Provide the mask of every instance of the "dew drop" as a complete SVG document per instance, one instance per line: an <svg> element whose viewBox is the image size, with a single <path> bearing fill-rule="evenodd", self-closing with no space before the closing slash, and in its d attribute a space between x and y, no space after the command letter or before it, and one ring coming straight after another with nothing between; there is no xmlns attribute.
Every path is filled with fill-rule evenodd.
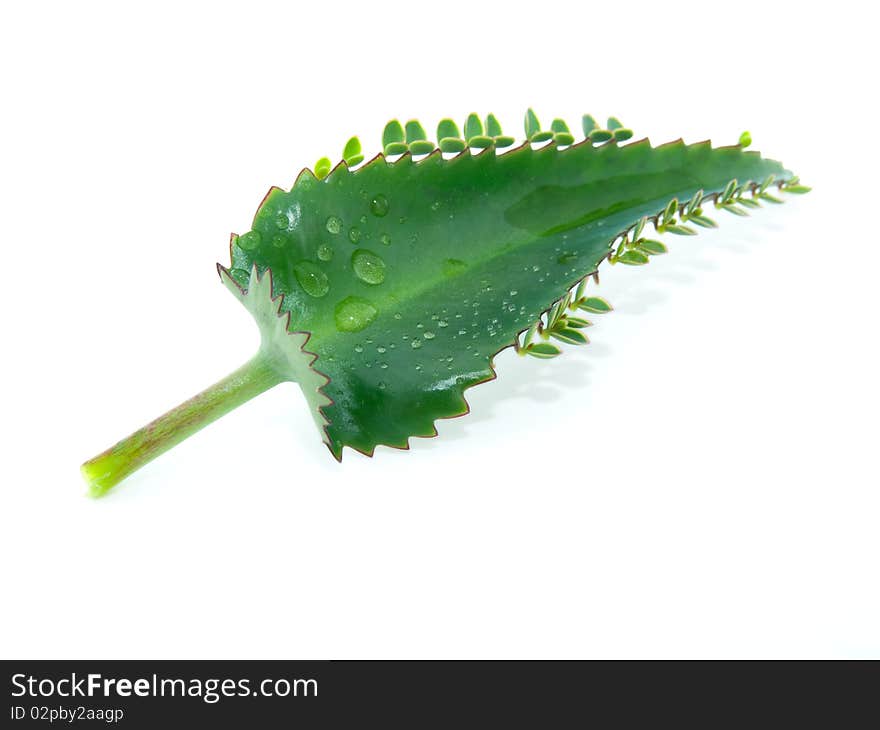
<svg viewBox="0 0 880 730"><path fill-rule="evenodd" d="M382 283L385 278L385 262L381 257L374 253L365 249L358 249L352 255L352 267L357 277L366 283L372 285L377 285Z"/></svg>
<svg viewBox="0 0 880 730"><path fill-rule="evenodd" d="M277 248L284 248L287 242L287 237L280 233L273 236L272 241L273 246Z"/></svg>
<svg viewBox="0 0 880 730"><path fill-rule="evenodd" d="M338 234L342 229L342 221L339 217L331 215L327 219L326 224L326 228L329 233L334 234Z"/></svg>
<svg viewBox="0 0 880 730"><path fill-rule="evenodd" d="M364 348L363 347L362 345L358 344L354 346L354 348L355 352L360 353L362 353Z"/></svg>
<svg viewBox="0 0 880 730"><path fill-rule="evenodd" d="M387 369L388 367L388 363L386 362L382 362L379 366L383 369Z"/></svg>
<svg viewBox="0 0 880 730"><path fill-rule="evenodd" d="M387 387L385 383L380 381L378 384L379 389L381 390L385 390L386 388Z"/></svg>
<svg viewBox="0 0 880 730"><path fill-rule="evenodd" d="M435 334L431 331L426 331L423 336L426 340L430 340L435 338Z"/></svg>
<svg viewBox="0 0 880 730"><path fill-rule="evenodd" d="M349 239L352 243L356 244L360 240L361 234L360 230L356 227L352 227L349 232Z"/></svg>
<svg viewBox="0 0 880 730"><path fill-rule="evenodd" d="M386 233L385 233L380 236L380 241L385 245L390 245L391 243L391 236Z"/></svg>
<svg viewBox="0 0 880 730"><path fill-rule="evenodd" d="M261 240L261 234L257 231L254 230L244 234L237 239L237 244L240 249L247 251L252 251L259 247Z"/></svg>
<svg viewBox="0 0 880 730"><path fill-rule="evenodd" d="M317 250L317 255L320 260L325 262L330 261L333 257L333 249L329 245L325 244L321 244Z"/></svg>
<svg viewBox="0 0 880 730"><path fill-rule="evenodd" d="M435 211L439 209L441 205L440 201L433 201L430 206L431 210Z"/></svg>
<svg viewBox="0 0 880 730"><path fill-rule="evenodd" d="M445 320L440 320L438 321L438 325L440 328L444 328L448 326L448 322Z"/></svg>
<svg viewBox="0 0 880 730"><path fill-rule="evenodd" d="M300 285L306 293L313 297L318 298L325 296L329 290L329 281L327 275L313 262L306 260L297 264L294 268L294 273L297 280Z"/></svg>
<svg viewBox="0 0 880 730"><path fill-rule="evenodd" d="M377 217L384 217L389 212L389 203L386 197L380 193L373 197L370 202L370 210L373 215Z"/></svg>
<svg viewBox="0 0 880 730"><path fill-rule="evenodd" d="M380 345L376 349L378 353L382 354L386 352L386 348L385 347Z"/></svg>
<svg viewBox="0 0 880 730"><path fill-rule="evenodd" d="M344 332L357 332L363 330L373 322L378 312L375 306L367 300L357 296L349 296L338 303L335 308L334 315L337 330Z"/></svg>
<svg viewBox="0 0 880 730"><path fill-rule="evenodd" d="M288 216L285 214L280 214L276 216L275 223L278 228L284 230L288 228L289 222Z"/></svg>
<svg viewBox="0 0 880 730"><path fill-rule="evenodd" d="M422 343L420 339L416 338L412 340L411 345L412 349L417 349L421 347Z"/></svg>

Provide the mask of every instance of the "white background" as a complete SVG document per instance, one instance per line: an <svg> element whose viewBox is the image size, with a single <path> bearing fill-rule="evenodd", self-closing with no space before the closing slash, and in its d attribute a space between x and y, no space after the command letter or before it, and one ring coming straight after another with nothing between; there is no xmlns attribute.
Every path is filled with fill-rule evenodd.
<svg viewBox="0 0 880 730"><path fill-rule="evenodd" d="M880 247L872 221L877 187L876 44L856 4L772 4L757 13L748 2L645 8L637 4L370 3L354 7L289 2L240 4L6 3L0 13L0 217L3 249L2 488L0 495L0 655L6 658L679 657L880 657L877 292ZM430 131L441 116L493 111L516 134L528 104L543 118L617 115L640 136L731 144L748 128L757 148L797 171L815 192L741 220L720 212L721 230L670 243L672 254L645 267L604 270L601 292L617 307L591 330L592 344L549 362L500 355L497 381L469 391L472 415L439 423L440 439L415 440L409 453L380 448L373 460L349 451L338 465L321 443L297 386L286 384L256 399L142 470L101 501L87 499L78 464L236 367L255 351L258 334L246 311L220 286L213 263L226 260L229 231L243 232L269 185L289 187L300 168L326 154L337 160L346 137L358 132L372 155L387 118L418 116Z"/></svg>

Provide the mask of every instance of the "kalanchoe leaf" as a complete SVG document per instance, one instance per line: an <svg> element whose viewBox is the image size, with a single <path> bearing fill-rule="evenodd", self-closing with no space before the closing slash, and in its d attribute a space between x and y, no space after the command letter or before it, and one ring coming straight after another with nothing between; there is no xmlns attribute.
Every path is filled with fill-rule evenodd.
<svg viewBox="0 0 880 730"><path fill-rule="evenodd" d="M811 187L800 185L786 185L782 188L785 193L805 194L811 191L812 189Z"/></svg>
<svg viewBox="0 0 880 730"><path fill-rule="evenodd" d="M609 141L613 138L614 134L607 130L596 129L589 133L589 138L590 142L596 144Z"/></svg>
<svg viewBox="0 0 880 730"><path fill-rule="evenodd" d="M572 328L581 329L586 328L592 326L592 322L583 318L571 315L567 315L565 319L567 326Z"/></svg>
<svg viewBox="0 0 880 730"><path fill-rule="evenodd" d="M731 179L728 183L719 197L719 200L723 203L729 201L732 197L736 189L737 185L736 179Z"/></svg>
<svg viewBox="0 0 880 730"><path fill-rule="evenodd" d="M738 204L745 206L749 208L756 209L761 207L758 201L754 199L743 196L738 200Z"/></svg>
<svg viewBox="0 0 880 730"><path fill-rule="evenodd" d="M692 228L688 226L684 225L668 225L663 229L667 232L672 233L678 235L696 235L697 232Z"/></svg>
<svg viewBox="0 0 880 730"><path fill-rule="evenodd" d="M609 117L607 121L607 129L613 131L618 129L623 128L624 125L615 117Z"/></svg>
<svg viewBox="0 0 880 730"><path fill-rule="evenodd" d="M384 128L382 140L383 151L385 155L395 155L402 154L407 151L407 146L405 143L405 137L404 130L399 121L395 119L388 122Z"/></svg>
<svg viewBox="0 0 880 730"><path fill-rule="evenodd" d="M776 204L782 204L784 201L777 197L767 192L759 194L759 199L764 201L769 202Z"/></svg>
<svg viewBox="0 0 880 730"><path fill-rule="evenodd" d="M550 336L560 341L572 344L587 344L589 341L587 337L578 329L570 328L564 328L562 329L557 329L550 332Z"/></svg>
<svg viewBox="0 0 880 730"><path fill-rule="evenodd" d="M551 129L553 132L553 140L559 145L568 145L573 144L575 140L574 135L571 134L565 121L558 118L551 123Z"/></svg>
<svg viewBox="0 0 880 730"><path fill-rule="evenodd" d="M349 139L344 147L343 154L343 159L348 166L352 167L362 162L364 158L360 141L357 136L354 136Z"/></svg>
<svg viewBox="0 0 880 730"><path fill-rule="evenodd" d="M741 208L737 207L737 205L730 203L732 204L725 204L721 206L721 209L733 214L744 217L748 216L748 212Z"/></svg>
<svg viewBox="0 0 880 730"><path fill-rule="evenodd" d="M326 177L330 171L332 166L330 159L326 157L322 157L315 163L314 170L315 177L320 180Z"/></svg>
<svg viewBox="0 0 880 730"><path fill-rule="evenodd" d="M628 265L643 265L648 263L649 259L647 255L639 251L630 249L616 258L616 262Z"/></svg>
<svg viewBox="0 0 880 730"><path fill-rule="evenodd" d="M479 117L476 113L470 113L467 118L464 125L464 135L469 145L472 138L482 137L484 133L482 123Z"/></svg>
<svg viewBox="0 0 880 730"><path fill-rule="evenodd" d="M418 120L408 120L405 127L406 133L406 141L409 151L414 155L429 154L435 148L434 144L426 139L426 134L424 129Z"/></svg>
<svg viewBox="0 0 880 730"><path fill-rule="evenodd" d="M750 133L747 131L745 131L740 135L738 143L740 147L745 148L749 147L752 143L752 139Z"/></svg>
<svg viewBox="0 0 880 730"><path fill-rule="evenodd" d="M455 153L463 151L466 147L466 142L461 136L457 125L453 120L448 118L439 121L437 131L438 145L442 152Z"/></svg>
<svg viewBox="0 0 880 730"><path fill-rule="evenodd" d="M561 349L550 343L545 342L543 343L534 343L525 349L525 353L532 356L540 358L550 358L555 357L561 354Z"/></svg>
<svg viewBox="0 0 880 730"><path fill-rule="evenodd" d="M702 215L693 215L688 218L689 222L697 225L704 228L717 228L718 226L716 222L712 219L706 216Z"/></svg>
<svg viewBox="0 0 880 730"><path fill-rule="evenodd" d="M603 297L592 296L581 300L578 304L578 308L584 311L595 313L606 313L612 311L612 306Z"/></svg>
<svg viewBox="0 0 880 730"><path fill-rule="evenodd" d="M592 131L598 128L598 124L594 118L590 114L585 114L582 118L582 126L583 132L585 137L589 137Z"/></svg>
<svg viewBox="0 0 880 730"><path fill-rule="evenodd" d="M534 357L553 358L562 350L549 341L534 341L539 334L581 345L586 321L568 311L605 312L611 308L602 298L586 296L586 282L604 262L643 266L660 246L629 233L664 214L670 201L693 201L701 190L721 207L734 209L738 195L752 195L752 184L738 188L734 180L773 180L784 189L801 187L780 164L735 146L716 149L705 143L688 146L679 141L654 148L645 140L626 145L519 146L504 154L461 154L450 160L436 153L417 161L407 153L392 161L380 155L355 170L323 159L313 173L303 171L290 191L271 188L255 215L252 230L230 239L230 262L218 268L224 285L254 317L261 333L259 353L239 370L85 464L83 471L95 494L101 494L131 472L217 418L282 381L299 383L320 436L337 459L346 446L370 455L378 445L405 448L412 437L436 435L435 421L467 413L465 389L494 378L493 358L507 346ZM420 125L390 122L382 137L386 154L399 154L421 143L433 150ZM707 225L697 203L675 204L665 229L684 228L685 215L699 226ZM464 138L498 137L471 126ZM531 139L545 133L534 118ZM344 162L363 152L348 148ZM613 134L591 126L587 133Z"/></svg>
<svg viewBox="0 0 880 730"><path fill-rule="evenodd" d="M662 242L649 239L641 239L638 244L638 248L643 252L649 255L658 255L667 253L668 251L667 247Z"/></svg>

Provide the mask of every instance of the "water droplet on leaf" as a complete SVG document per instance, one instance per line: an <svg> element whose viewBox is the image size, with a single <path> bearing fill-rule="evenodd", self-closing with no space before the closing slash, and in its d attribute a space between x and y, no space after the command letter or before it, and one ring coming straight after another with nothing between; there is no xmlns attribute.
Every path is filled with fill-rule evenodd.
<svg viewBox="0 0 880 730"><path fill-rule="evenodd" d="M306 260L299 263L294 267L294 273L297 280L300 285L310 296L318 298L325 296L329 290L329 281L327 276L315 263Z"/></svg>
<svg viewBox="0 0 880 730"><path fill-rule="evenodd" d="M382 283L385 279L386 267L384 260L376 254L365 249L357 249L352 256L352 267L357 277L366 283L372 285L377 285Z"/></svg>
<svg viewBox="0 0 880 730"><path fill-rule="evenodd" d="M378 312L374 305L367 300L360 297L350 296L338 303L335 308L334 317L337 330L344 332L354 332L361 331L372 323L376 317Z"/></svg>
<svg viewBox="0 0 880 730"><path fill-rule="evenodd" d="M333 250L328 244L323 244L318 247L317 251L317 255L320 260L325 262L330 261L333 257Z"/></svg>
<svg viewBox="0 0 880 730"><path fill-rule="evenodd" d="M354 227L349 230L349 238L351 242L356 244L360 240L361 234L360 229Z"/></svg>
<svg viewBox="0 0 880 730"><path fill-rule="evenodd" d="M372 199L370 203L370 210L373 215L377 217L384 217L389 212L389 203L386 197L381 194L377 194Z"/></svg>
<svg viewBox="0 0 880 730"><path fill-rule="evenodd" d="M327 218L326 224L326 228L329 233L334 234L338 234L342 229L342 222L340 218L332 215Z"/></svg>

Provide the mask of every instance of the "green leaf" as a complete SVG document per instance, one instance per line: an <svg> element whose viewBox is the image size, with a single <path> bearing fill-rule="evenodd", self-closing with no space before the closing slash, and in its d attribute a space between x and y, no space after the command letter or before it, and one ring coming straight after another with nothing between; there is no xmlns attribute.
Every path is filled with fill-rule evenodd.
<svg viewBox="0 0 880 730"><path fill-rule="evenodd" d="M446 118L438 122L437 133L438 139L447 138L460 138L461 136L457 124L452 119Z"/></svg>
<svg viewBox="0 0 880 730"><path fill-rule="evenodd" d="M624 125L615 117L609 117L607 121L607 129L613 131L618 129L623 128Z"/></svg>
<svg viewBox="0 0 880 730"><path fill-rule="evenodd" d="M633 249L626 251L616 259L617 262L628 265L644 265L648 263L649 259L647 255L637 250Z"/></svg>
<svg viewBox="0 0 880 730"><path fill-rule="evenodd" d="M762 200L776 204L781 204L785 201L769 193L765 193L761 193L758 197Z"/></svg>
<svg viewBox="0 0 880 730"><path fill-rule="evenodd" d="M613 138L613 133L607 130L601 130L597 129L592 131L589 135L589 139L591 143L596 144L609 141Z"/></svg>
<svg viewBox="0 0 880 730"><path fill-rule="evenodd" d="M404 130L399 121L395 119L388 122L384 128L382 142L384 155L394 155L401 154L407 151L407 147L405 143L405 137Z"/></svg>
<svg viewBox="0 0 880 730"><path fill-rule="evenodd" d="M664 227L664 231L670 233L678 235L688 235L686 236L696 235L697 232L692 228L688 226L684 225L668 225Z"/></svg>
<svg viewBox="0 0 880 730"><path fill-rule="evenodd" d="M550 332L550 336L558 340L566 343L579 345L586 344L590 341L588 339L579 329L569 328L562 329L555 329Z"/></svg>
<svg viewBox="0 0 880 730"><path fill-rule="evenodd" d="M582 118L582 127L584 136L588 138L593 130L597 129L598 125L595 119L590 114L585 114Z"/></svg>
<svg viewBox="0 0 880 730"><path fill-rule="evenodd" d="M704 228L717 228L718 226L716 222L710 218L706 216L702 215L693 215L688 218L689 222L697 225Z"/></svg>
<svg viewBox="0 0 880 730"><path fill-rule="evenodd" d="M357 136L352 136L347 142L344 147L342 158L349 167L353 167L363 161L364 157L362 151L360 140Z"/></svg>
<svg viewBox="0 0 880 730"><path fill-rule="evenodd" d="M758 192L763 193L768 189L775 179L774 175L770 174L764 179L759 187Z"/></svg>
<svg viewBox="0 0 880 730"><path fill-rule="evenodd" d="M575 140L574 135L571 134L567 125L564 120L558 118L553 120L551 126L554 141L559 145L569 145L573 144Z"/></svg>
<svg viewBox="0 0 880 730"><path fill-rule="evenodd" d="M731 203L722 205L721 208L726 211L733 214L744 217L748 215L747 211L744 210Z"/></svg>
<svg viewBox="0 0 880 730"><path fill-rule="evenodd" d="M592 297L588 297L578 302L578 309L593 313L606 313L612 311L612 306L604 298L594 296Z"/></svg>
<svg viewBox="0 0 880 730"><path fill-rule="evenodd" d="M315 164L314 169L315 177L320 180L326 177L329 173L332 167L332 164L330 159L326 157L321 157Z"/></svg>
<svg viewBox="0 0 880 730"><path fill-rule="evenodd" d="M782 190L787 193L800 194L805 194L811 191L812 189L811 187L800 185L785 185Z"/></svg>
<svg viewBox="0 0 880 730"><path fill-rule="evenodd" d="M749 147L752 143L752 139L750 133L747 131L745 131L740 135L738 143L740 147L745 148Z"/></svg>
<svg viewBox="0 0 880 730"><path fill-rule="evenodd" d="M433 436L437 420L467 413L466 389L494 378L493 358L608 258L617 235L661 211L659 201L690 199L701 188L714 195L731 179L760 180L772 173L783 179L789 174L780 164L734 147L712 149L707 143L687 146L679 141L654 148L645 140L622 146L518 147L504 154L461 154L450 160L437 153L418 161L405 154L393 161L377 156L353 172L340 163L319 184L311 173L302 173L290 191L272 187L255 214L251 230L231 241L229 265L220 268L222 284L252 313L260 332L260 349L254 359L213 390L210 410L198 399L159 421L149 434L128 438L86 467L88 478L101 490L199 428L279 382L298 382L321 438L338 459L346 446L370 454L379 445L405 447L413 436ZM530 343L526 354L547 358L560 352L550 342ZM643 251L627 250L613 261L642 266L649 258ZM592 307L589 297L575 305L581 310L607 311L610 307ZM570 339L579 338L570 322L559 329ZM401 144L394 128L383 142Z"/></svg>
<svg viewBox="0 0 880 730"><path fill-rule="evenodd" d="M737 185L736 179L731 179L727 184L718 199L723 203L725 203L730 200L736 189Z"/></svg>
<svg viewBox="0 0 880 730"><path fill-rule="evenodd" d="M620 128L613 131L613 136L616 141L625 141L633 137L633 130L626 128Z"/></svg>
<svg viewBox="0 0 880 730"><path fill-rule="evenodd" d="M425 131L421 124L418 120L413 119L406 122L406 141L409 151L414 155L428 154L433 151L435 147L433 142L427 140Z"/></svg>
<svg viewBox="0 0 880 730"><path fill-rule="evenodd" d="M524 126L526 139L530 139L541 131L541 125L533 109L529 108L526 113L524 122Z"/></svg>
<svg viewBox="0 0 880 730"><path fill-rule="evenodd" d="M566 315L565 320L567 326L571 328L580 329L586 328L592 326L592 322L583 318L575 316L570 315Z"/></svg>
<svg viewBox="0 0 880 730"><path fill-rule="evenodd" d="M561 354L561 349L550 343L534 343L525 349L525 353L534 357L546 359L555 357Z"/></svg>
<svg viewBox="0 0 880 730"><path fill-rule="evenodd" d="M479 117L476 113L470 113L465 121L464 130L464 136L469 145L472 138L483 137L483 127Z"/></svg>
<svg viewBox="0 0 880 730"><path fill-rule="evenodd" d="M501 124L497 119L494 114L491 113L487 115L485 124L486 134L492 137L497 137L503 135Z"/></svg>
<svg viewBox="0 0 880 730"><path fill-rule="evenodd" d="M757 209L761 207L759 203L755 200L744 196L738 199L738 203L749 208L753 209Z"/></svg>
<svg viewBox="0 0 880 730"><path fill-rule="evenodd" d="M666 207L662 216L662 220L664 224L669 222L673 220L679 208L678 200L674 198L669 201Z"/></svg>
<svg viewBox="0 0 880 730"><path fill-rule="evenodd" d="M668 251L667 247L662 242L649 239L643 239L638 242L638 249L649 255L658 255L667 253Z"/></svg>

